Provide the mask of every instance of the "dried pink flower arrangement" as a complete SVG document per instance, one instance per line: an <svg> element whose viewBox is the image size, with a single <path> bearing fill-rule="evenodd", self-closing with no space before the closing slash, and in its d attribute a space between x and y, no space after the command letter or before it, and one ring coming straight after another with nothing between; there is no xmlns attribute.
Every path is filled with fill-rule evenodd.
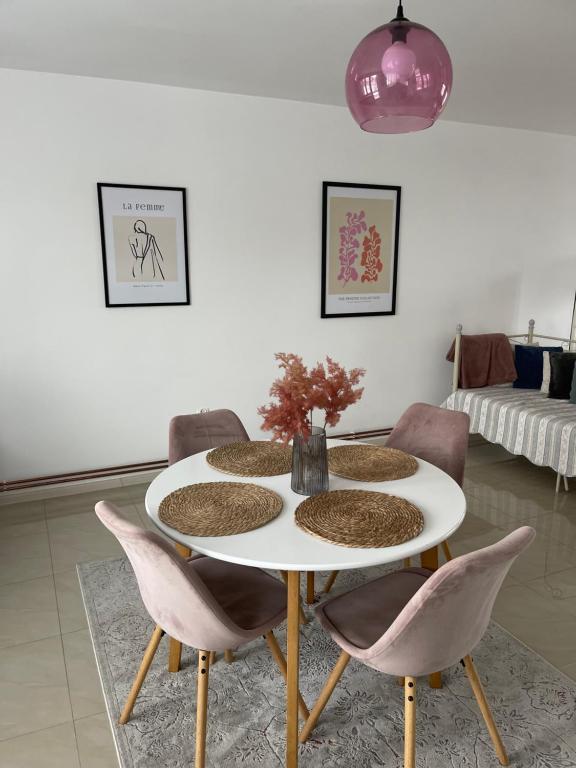
<svg viewBox="0 0 576 768"><path fill-rule="evenodd" d="M258 408L258 412L263 418L262 429L273 433L273 440L280 440L286 444L296 433L308 437L311 430L313 409L317 408L326 412L324 425L335 426L340 419L340 414L350 405L362 398L363 388L355 388L365 373L364 369L355 368L348 371L327 356L326 365L319 363L310 371L303 363L301 357L288 353L276 353L275 357L279 362L279 367L285 371L283 377L275 380L270 390L270 395L278 401Z"/></svg>

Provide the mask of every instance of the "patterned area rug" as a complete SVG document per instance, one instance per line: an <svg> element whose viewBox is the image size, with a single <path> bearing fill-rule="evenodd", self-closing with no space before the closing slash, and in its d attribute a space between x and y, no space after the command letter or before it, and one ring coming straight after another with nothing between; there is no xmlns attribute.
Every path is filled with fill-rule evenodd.
<svg viewBox="0 0 576 768"><path fill-rule="evenodd" d="M122 768L188 768L194 764L195 675L193 650L184 649L182 671L177 674L167 673L167 640L163 640L134 709L131 722L121 727L115 725L153 628L139 596L134 576L128 561L123 559L79 565L78 569L102 684ZM576 768L576 685L494 623L473 655L513 765L525 768ZM211 668L206 764L212 768L276 768L284 765L285 685L262 639L237 651L235 663L228 665L221 659ZM393 679L354 662L350 663L308 743L300 748L300 765L304 768L403 768L403 691ZM462 668L458 665L445 673L443 690L431 690L423 679L417 694L417 768L485 768L499 765ZM301 630L301 693L311 708L340 652L314 620ZM383 567L359 572L341 573L336 584L341 591L386 572ZM280 628L276 635L284 647L285 633Z"/></svg>

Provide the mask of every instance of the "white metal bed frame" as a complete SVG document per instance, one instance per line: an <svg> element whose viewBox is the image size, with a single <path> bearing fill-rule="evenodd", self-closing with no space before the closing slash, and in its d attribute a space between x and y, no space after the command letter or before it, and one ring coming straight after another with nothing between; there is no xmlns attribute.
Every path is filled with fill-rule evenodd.
<svg viewBox="0 0 576 768"><path fill-rule="evenodd" d="M573 327L571 331L574 335L570 338L561 337L539 334L534 333L535 323L534 319L529 319L528 332L523 334L507 334L507 338L513 341L519 339L525 339L527 345L537 345L536 339L542 339L559 342L563 345L567 345L567 349L571 351L576 350L576 323L573 323ZM452 393L457 392L458 386L460 369L462 332L463 328L462 324L457 324L456 332L452 384ZM565 490L569 491L568 478L557 473L556 488L556 493L559 492L561 480L563 480ZM576 306L575 308L575 319L576 317Z"/></svg>

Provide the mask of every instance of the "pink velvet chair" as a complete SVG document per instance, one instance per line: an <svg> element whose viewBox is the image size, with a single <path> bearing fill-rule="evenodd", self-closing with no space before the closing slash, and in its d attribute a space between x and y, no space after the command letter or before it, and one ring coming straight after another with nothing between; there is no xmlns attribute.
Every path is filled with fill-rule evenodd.
<svg viewBox="0 0 576 768"><path fill-rule="evenodd" d="M169 463L172 464L197 453L213 448L236 442L248 441L249 437L240 419L233 411L226 409L221 409L194 414L177 416L171 419L169 427Z"/></svg>
<svg viewBox="0 0 576 768"><path fill-rule="evenodd" d="M469 416L463 412L451 411L424 403L414 403L403 413L386 442L387 447L398 449L430 463L444 471L462 487L469 434ZM324 593L329 593L339 572L335 570L328 578L324 587ZM452 556L447 542L443 542L442 546L447 560L450 560ZM410 560L404 562L405 567L410 566Z"/></svg>
<svg viewBox="0 0 576 768"><path fill-rule="evenodd" d="M405 720L405 768L415 768L415 719L416 677L428 675L439 669L445 669L462 660L501 764L508 765L508 759L470 655L487 628L496 596L512 563L534 538L535 532L531 527L521 527L496 544L451 560L433 573L420 568L411 568L391 573L323 603L316 611L321 624L343 651L300 735L300 741L305 742L316 723L349 661L353 658L383 673L404 678Z"/></svg>
<svg viewBox="0 0 576 768"><path fill-rule="evenodd" d="M444 471L462 487L469 436L469 415L462 412L451 411L424 403L414 403L403 413L386 442L386 446L398 449L430 463ZM447 560L452 558L448 542L443 542L442 546Z"/></svg>
<svg viewBox="0 0 576 768"><path fill-rule="evenodd" d="M162 637L166 633L180 642L198 649L198 671L196 729L196 768L203 768L205 763L208 681L213 652L238 647L263 635L282 673L286 676L286 663L272 630L285 620L287 607L286 590L281 582L259 569L234 564L202 556L186 560L158 535L134 525L122 517L112 504L102 501L95 506L96 515L116 537L124 549L134 569L143 602L156 626L119 721L123 725L129 719L138 695ZM306 719L309 713L299 694L300 714Z"/></svg>
<svg viewBox="0 0 576 768"><path fill-rule="evenodd" d="M192 455L214 448L236 442L248 441L249 437L240 419L233 411L226 409L219 409L186 415L180 415L172 418L169 425L169 464L173 464ZM180 668L181 654L182 648L180 643L171 637L168 667L170 672L178 672ZM176 544L177 551L184 557L191 557L191 551L180 544ZM233 659L232 653L228 648L225 652L225 660L230 663Z"/></svg>
<svg viewBox="0 0 576 768"><path fill-rule="evenodd" d="M414 403L402 415L386 441L386 446L401 450L424 460L443 470L462 487L469 434L469 416L461 412L449 410L423 403Z"/></svg>

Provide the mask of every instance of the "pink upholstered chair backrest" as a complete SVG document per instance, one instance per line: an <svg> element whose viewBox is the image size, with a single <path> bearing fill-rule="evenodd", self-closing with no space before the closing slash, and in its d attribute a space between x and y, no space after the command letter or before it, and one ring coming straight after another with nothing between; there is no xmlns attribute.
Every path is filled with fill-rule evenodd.
<svg viewBox="0 0 576 768"><path fill-rule="evenodd" d="M206 450L235 442L248 441L249 437L241 421L233 411L226 409L222 409L194 414L177 416L171 419L169 429L169 463L172 464L187 457Z"/></svg>
<svg viewBox="0 0 576 768"><path fill-rule="evenodd" d="M504 579L515 559L533 540L536 531L529 527L521 527L496 544L451 560L434 573L411 599L390 627L378 641L359 655L367 664L389 674L419 676L447 668L469 654L481 639L488 625L495 600Z"/></svg>
<svg viewBox="0 0 576 768"><path fill-rule="evenodd" d="M388 447L400 449L434 465L446 472L461 486L463 481L469 433L469 416L463 412L450 411L423 403L415 403L408 408L401 417L391 433L386 443Z"/></svg>
<svg viewBox="0 0 576 768"><path fill-rule="evenodd" d="M144 604L152 619L172 637L190 646L204 650L221 650L235 647L246 640L245 632L229 619L201 580L171 546L155 533L134 525L121 516L114 506L102 500L95 507L96 514L104 525L114 534L125 551L133 567Z"/></svg>

